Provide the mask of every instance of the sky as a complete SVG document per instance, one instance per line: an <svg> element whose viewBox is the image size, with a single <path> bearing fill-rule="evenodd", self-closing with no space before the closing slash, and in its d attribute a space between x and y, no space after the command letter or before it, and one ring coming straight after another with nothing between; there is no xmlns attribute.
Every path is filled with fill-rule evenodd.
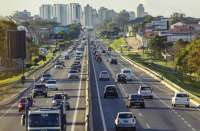
<svg viewBox="0 0 200 131"><path fill-rule="evenodd" d="M196 17L200 18L200 9L199 11L200 4L200 0L0 0L0 16L6 16L12 14L16 11L16 10L21 11L25 9L29 11L33 14L39 14L39 7L43 4L58 4L75 3L79 3L83 6L87 5L85 4L89 4L92 6L97 9L102 6L107 7L107 8L116 10L118 12L121 10L125 9L129 11L136 11L137 5L141 2L144 6L146 11L150 14L154 16L160 15L169 16L174 12L178 12L185 13L187 17L188 16Z"/></svg>

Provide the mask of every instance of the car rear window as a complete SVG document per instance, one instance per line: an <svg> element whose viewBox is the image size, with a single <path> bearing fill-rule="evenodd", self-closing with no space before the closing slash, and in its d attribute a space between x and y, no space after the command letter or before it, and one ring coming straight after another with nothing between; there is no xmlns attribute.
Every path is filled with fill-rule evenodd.
<svg viewBox="0 0 200 131"><path fill-rule="evenodd" d="M50 74L47 74L43 75L43 77L51 77L51 75Z"/></svg>
<svg viewBox="0 0 200 131"><path fill-rule="evenodd" d="M119 118L133 118L133 115L128 113L127 114L123 113L125 114L119 114Z"/></svg>
<svg viewBox="0 0 200 131"><path fill-rule="evenodd" d="M188 97L188 95L186 94L177 94L177 97Z"/></svg>
<svg viewBox="0 0 200 131"><path fill-rule="evenodd" d="M69 73L77 73L77 71L76 70L73 70L69 71Z"/></svg>
<svg viewBox="0 0 200 131"><path fill-rule="evenodd" d="M104 74L108 74L108 72L104 71L100 73Z"/></svg>
<svg viewBox="0 0 200 131"><path fill-rule="evenodd" d="M149 87L141 87L141 90L151 90L151 88Z"/></svg>
<svg viewBox="0 0 200 131"><path fill-rule="evenodd" d="M62 95L58 94L54 96L54 99L62 99Z"/></svg>
<svg viewBox="0 0 200 131"><path fill-rule="evenodd" d="M47 84L56 84L56 81L48 81Z"/></svg>
<svg viewBox="0 0 200 131"><path fill-rule="evenodd" d="M142 96L140 95L131 95L131 99L142 99Z"/></svg>
<svg viewBox="0 0 200 131"><path fill-rule="evenodd" d="M129 70L124 70L123 73L131 73L131 71Z"/></svg>
<svg viewBox="0 0 200 131"><path fill-rule="evenodd" d="M35 85L34 89L35 88L43 88L47 87L43 84L39 85Z"/></svg>

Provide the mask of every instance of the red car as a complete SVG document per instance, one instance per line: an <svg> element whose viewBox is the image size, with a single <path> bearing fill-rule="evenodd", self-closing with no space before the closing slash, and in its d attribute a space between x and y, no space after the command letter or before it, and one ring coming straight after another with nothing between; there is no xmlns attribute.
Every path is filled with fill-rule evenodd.
<svg viewBox="0 0 200 131"><path fill-rule="evenodd" d="M25 110L25 105L28 104L28 107L32 107L33 105L33 101L32 97L24 97L22 98L21 98L18 104L18 111L21 112Z"/></svg>

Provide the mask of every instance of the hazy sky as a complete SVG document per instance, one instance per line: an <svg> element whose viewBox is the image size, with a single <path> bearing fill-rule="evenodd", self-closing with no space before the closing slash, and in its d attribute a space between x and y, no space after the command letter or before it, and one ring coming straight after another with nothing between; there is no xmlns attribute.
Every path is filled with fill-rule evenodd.
<svg viewBox="0 0 200 131"><path fill-rule="evenodd" d="M62 4L75 2L79 3L84 6L84 5L89 4L96 8L98 8L102 6L104 6L108 8L113 9L117 11L124 9L131 11L136 11L136 8L139 3L143 3L146 11L155 16L156 15L161 15L168 16L174 12L182 12L186 14L188 16L200 17L200 0L0 0L0 15L5 16L11 14L15 11L18 10L22 10L26 9L30 11L34 14L39 14L39 6L42 4L47 4L62 3Z"/></svg>

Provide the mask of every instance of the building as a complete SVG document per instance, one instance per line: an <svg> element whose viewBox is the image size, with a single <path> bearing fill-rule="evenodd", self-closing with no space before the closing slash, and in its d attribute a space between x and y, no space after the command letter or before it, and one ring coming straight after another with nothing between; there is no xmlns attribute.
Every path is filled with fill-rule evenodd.
<svg viewBox="0 0 200 131"><path fill-rule="evenodd" d="M94 28L96 26L100 23L99 20L98 14L96 9L92 9L92 24Z"/></svg>
<svg viewBox="0 0 200 131"><path fill-rule="evenodd" d="M91 6L87 5L84 7L84 19L83 17L84 21L84 26L89 27L93 27L92 17L93 15L93 8Z"/></svg>
<svg viewBox="0 0 200 131"><path fill-rule="evenodd" d="M67 25L68 24L67 21L68 16L67 15L67 5L61 4L54 4L53 7L53 16L52 14L53 18L53 19L57 20L55 21L61 24L62 25Z"/></svg>
<svg viewBox="0 0 200 131"><path fill-rule="evenodd" d="M14 13L13 18L17 23L27 22L28 21L32 19L31 14L31 13L26 10L22 11L18 11Z"/></svg>
<svg viewBox="0 0 200 131"><path fill-rule="evenodd" d="M190 26L184 23L180 22L176 23L172 25L171 24L170 30L171 32L176 33L187 33L191 32L191 30Z"/></svg>
<svg viewBox="0 0 200 131"><path fill-rule="evenodd" d="M107 8L103 7L101 7L98 11L99 19L102 24L106 19L106 14L108 10Z"/></svg>
<svg viewBox="0 0 200 131"><path fill-rule="evenodd" d="M139 4L137 8L137 17L144 17L145 15L145 10L142 4Z"/></svg>
<svg viewBox="0 0 200 131"><path fill-rule="evenodd" d="M68 6L68 10L67 8L68 14L68 24L77 23L81 23L81 19L82 15L81 17L82 13L80 12L82 12L80 4L76 3L70 3Z"/></svg>
<svg viewBox="0 0 200 131"><path fill-rule="evenodd" d="M53 15L53 9L52 5L46 4L47 5L43 5L39 8L40 12L40 17L45 20L51 20Z"/></svg>

